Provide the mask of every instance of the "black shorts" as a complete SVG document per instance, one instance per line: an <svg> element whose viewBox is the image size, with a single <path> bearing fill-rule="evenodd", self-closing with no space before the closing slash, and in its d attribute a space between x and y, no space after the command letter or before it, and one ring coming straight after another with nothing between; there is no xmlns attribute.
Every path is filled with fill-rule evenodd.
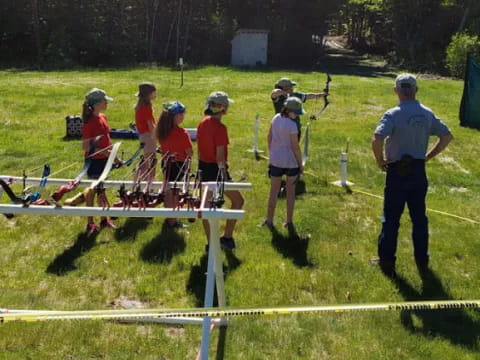
<svg viewBox="0 0 480 360"><path fill-rule="evenodd" d="M92 159L90 160L91 162L87 171L87 175L89 179L98 179L102 173L108 160L109 159L105 158L103 159Z"/></svg>
<svg viewBox="0 0 480 360"><path fill-rule="evenodd" d="M219 169L217 163L206 163L208 162L199 161L198 168L201 172L201 178L202 182L206 182L217 181L218 173ZM225 181L232 181L232 179L228 171L228 165L226 165L226 177Z"/></svg>
<svg viewBox="0 0 480 360"><path fill-rule="evenodd" d="M300 173L300 169L299 167L293 168L282 168L271 165L269 165L268 172L269 176L272 177L281 177L284 175L291 177L294 176L298 176Z"/></svg>
<svg viewBox="0 0 480 360"><path fill-rule="evenodd" d="M183 177L185 173L185 167L182 168L184 162L178 161L173 161L170 166L170 170L168 178L169 181L183 181Z"/></svg>

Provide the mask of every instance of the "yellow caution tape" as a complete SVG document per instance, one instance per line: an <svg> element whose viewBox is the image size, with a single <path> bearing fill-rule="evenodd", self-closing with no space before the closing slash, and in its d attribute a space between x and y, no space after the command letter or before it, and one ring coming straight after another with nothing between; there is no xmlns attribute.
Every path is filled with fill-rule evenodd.
<svg viewBox="0 0 480 360"><path fill-rule="evenodd" d="M8 313L0 313L0 323L15 322L34 322L60 320L118 320L135 319L178 318L228 317L241 316L286 315L304 313L314 314L321 313L332 313L378 311L404 311L458 309L480 309L480 300L446 300L444 301L431 301L409 302L366 304L336 305L297 307L239 308L205 308L183 309L151 309L107 310L77 311L48 311Z"/></svg>
<svg viewBox="0 0 480 360"><path fill-rule="evenodd" d="M435 213L455 218L461 220L469 222L475 224L480 224L480 222L472 219L453 214L433 209L428 208L425 210ZM368 192L356 189L352 189L351 188L352 192L356 192L362 194L372 197L378 198L383 200L383 197L378 195L373 194Z"/></svg>

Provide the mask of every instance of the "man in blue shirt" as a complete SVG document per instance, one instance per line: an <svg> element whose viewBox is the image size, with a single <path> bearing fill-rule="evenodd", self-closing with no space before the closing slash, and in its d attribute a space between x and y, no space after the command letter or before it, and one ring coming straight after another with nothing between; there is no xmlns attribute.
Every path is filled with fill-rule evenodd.
<svg viewBox="0 0 480 360"><path fill-rule="evenodd" d="M377 126L372 139L372 149L378 166L386 172L386 182L384 192L384 203L381 233L378 238L378 248L379 264L383 272L389 276L395 276L395 267L398 231L400 223L400 219L406 203L408 207L412 223L412 236L414 247L414 255L417 266L420 271L427 269L429 257L428 246L428 221L425 202L428 186L424 163L442 152L453 138L448 127L429 109L416 100L417 84L415 76L408 74L401 74L396 78L394 91L400 100L399 105L385 112ZM438 139L431 150L427 152L429 136L437 136Z"/></svg>

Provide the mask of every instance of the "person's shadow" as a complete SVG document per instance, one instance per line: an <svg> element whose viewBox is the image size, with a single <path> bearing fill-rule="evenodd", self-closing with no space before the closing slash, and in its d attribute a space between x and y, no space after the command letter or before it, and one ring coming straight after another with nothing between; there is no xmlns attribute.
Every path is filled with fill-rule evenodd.
<svg viewBox="0 0 480 360"><path fill-rule="evenodd" d="M47 267L46 272L60 276L66 275L68 272L73 271L77 269L75 262L79 257L83 256L86 252L91 250L96 244L96 240L98 233L94 233L89 236L87 232L83 232L78 235L76 240L72 246L66 249L53 260Z"/></svg>
<svg viewBox="0 0 480 360"><path fill-rule="evenodd" d="M176 230L168 227L165 220L162 226L161 233L154 237L151 242L145 245L141 251L140 254L141 259L146 262L157 263L170 263L174 255L182 252L185 250L186 246L184 235Z"/></svg>
<svg viewBox="0 0 480 360"><path fill-rule="evenodd" d="M305 181L300 178L295 182L295 196L298 196L306 193L307 192L306 185ZM282 180L281 186L278 194L278 198L282 198L282 199L286 198L286 190L285 188L286 184L284 180Z"/></svg>
<svg viewBox="0 0 480 360"><path fill-rule="evenodd" d="M114 235L116 240L120 242L131 241L135 241L138 233L148 227L148 226L152 221L151 219L141 218L127 218L124 224L116 229Z"/></svg>
<svg viewBox="0 0 480 360"><path fill-rule="evenodd" d="M443 309L441 310L426 310L402 311L401 316L401 322L405 328L414 334L419 334L429 338L436 337L441 337L449 340L452 344L462 346L477 351L479 350L480 330L480 324L466 309ZM419 271L422 279L422 289L418 291L402 277L398 275L391 279L398 289L401 295L408 301L449 300L453 300L453 298L446 290L443 286L441 281L435 273L429 269ZM422 325L415 325L413 316L420 318Z"/></svg>
<svg viewBox="0 0 480 360"><path fill-rule="evenodd" d="M286 258L291 259L294 265L298 267L312 267L315 265L307 258L307 253L310 237L300 237L293 225L289 225L287 228L289 233L285 235L279 232L275 226L269 227L272 237L271 243L274 248L282 255Z"/></svg>
<svg viewBox="0 0 480 360"><path fill-rule="evenodd" d="M193 294L195 297L195 307L204 307L205 293L206 280L208 261L208 254L205 252L202 256L198 265L192 266L189 278L186 287L187 292ZM227 261L227 265L223 264L224 279L226 280L229 275L241 265L241 262L232 251L225 251L225 256ZM218 306L217 292L215 286L213 306Z"/></svg>

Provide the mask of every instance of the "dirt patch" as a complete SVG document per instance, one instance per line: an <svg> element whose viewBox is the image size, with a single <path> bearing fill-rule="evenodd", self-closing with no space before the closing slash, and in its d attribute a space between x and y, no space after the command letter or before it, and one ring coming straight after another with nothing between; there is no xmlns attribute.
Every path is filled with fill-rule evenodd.
<svg viewBox="0 0 480 360"><path fill-rule="evenodd" d="M165 330L165 335L171 338L179 338L184 336L185 334L185 329L182 327L170 327L166 329Z"/></svg>
<svg viewBox="0 0 480 360"><path fill-rule="evenodd" d="M147 304L144 303L138 300L132 299L130 299L124 296L122 296L116 299L115 299L110 302L110 306L114 308L115 309L142 309L147 307Z"/></svg>

